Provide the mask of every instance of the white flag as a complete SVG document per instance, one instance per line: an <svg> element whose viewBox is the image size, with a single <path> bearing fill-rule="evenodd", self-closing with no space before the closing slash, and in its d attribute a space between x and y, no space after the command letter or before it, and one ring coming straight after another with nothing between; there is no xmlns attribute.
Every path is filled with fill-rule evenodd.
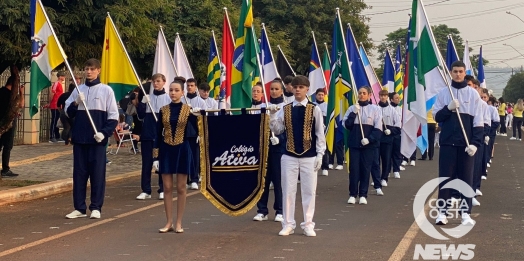
<svg viewBox="0 0 524 261"><path fill-rule="evenodd" d="M186 80L190 78L194 78L192 71L183 46L179 35L178 32L175 40L174 55L175 68L176 66L178 74L178 75L183 77L187 79Z"/></svg>
<svg viewBox="0 0 524 261"><path fill-rule="evenodd" d="M159 73L163 74L166 78L166 82L164 86L165 91L168 92L170 83L172 82L177 75L172 58L169 47L162 31L159 30L157 41L153 70L153 75ZM153 88L150 89L150 95L153 91Z"/></svg>

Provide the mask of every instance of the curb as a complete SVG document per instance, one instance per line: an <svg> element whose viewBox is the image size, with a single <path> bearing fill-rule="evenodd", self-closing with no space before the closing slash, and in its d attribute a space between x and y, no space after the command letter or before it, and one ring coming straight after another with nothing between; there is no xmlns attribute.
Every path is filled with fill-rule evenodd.
<svg viewBox="0 0 524 261"><path fill-rule="evenodd" d="M7 191L0 191L0 206L1 206L13 203L22 202L38 199L66 192L72 191L73 178L64 179L18 188L6 190ZM142 175L141 174L141 170L131 172L112 176L108 178L106 176L106 183L110 183Z"/></svg>

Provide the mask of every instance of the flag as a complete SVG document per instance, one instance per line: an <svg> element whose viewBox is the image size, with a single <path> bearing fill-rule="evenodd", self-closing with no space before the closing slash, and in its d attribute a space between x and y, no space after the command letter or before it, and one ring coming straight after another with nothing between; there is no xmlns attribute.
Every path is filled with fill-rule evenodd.
<svg viewBox="0 0 524 261"><path fill-rule="evenodd" d="M231 108L246 108L251 107L251 92L252 84L257 65L257 52L255 44L255 40L252 27L253 20L251 0L242 1L242 9L241 10L233 60L232 82L231 95Z"/></svg>
<svg viewBox="0 0 524 261"><path fill-rule="evenodd" d="M404 77L402 70L402 64L403 66L402 60L402 56L401 52L400 43L397 47L395 61L395 72L394 79L395 91L399 96L400 99L399 106L403 106L403 93L404 89L403 78ZM407 69L406 72L406 76L408 72L408 70Z"/></svg>
<svg viewBox="0 0 524 261"><path fill-rule="evenodd" d="M226 100L229 104L229 98L231 94L231 78L232 72L233 54L235 47L233 35L229 21L227 10L224 13L222 38L222 74L224 79L221 84L221 89L220 96L221 100Z"/></svg>
<svg viewBox="0 0 524 261"><path fill-rule="evenodd" d="M447 46L446 55L446 64L449 71L453 70L452 69L451 66L453 63L454 62L459 60L458 57L458 55L453 41L451 36L452 35L448 36Z"/></svg>
<svg viewBox="0 0 524 261"><path fill-rule="evenodd" d="M210 87L210 92L209 97L214 98L219 95L221 83L221 66L215 39L214 32L210 39L210 49L208 59L207 77L207 81Z"/></svg>
<svg viewBox="0 0 524 261"><path fill-rule="evenodd" d="M182 76L186 79L194 78L188 59L179 34L177 32L175 40L174 53L174 57L175 67L177 68L178 76ZM173 80L172 78L171 81Z"/></svg>
<svg viewBox="0 0 524 261"><path fill-rule="evenodd" d="M484 71L483 60L482 49L482 45L480 48L480 52L478 66L478 80L480 83L480 87L485 88L487 88L485 76Z"/></svg>
<svg viewBox="0 0 524 261"><path fill-rule="evenodd" d="M326 52L325 50L322 60L322 68L324 75L324 79L326 79L326 84L327 84L326 89L326 93L330 92L329 91L329 84L327 83L330 79L331 68L330 67L331 62L330 62L328 50L326 48Z"/></svg>
<svg viewBox="0 0 524 261"><path fill-rule="evenodd" d="M325 76L318 52L318 49L314 41L312 45L312 50L310 62L309 67L309 73L308 77L310 82L310 87L308 92L308 96L312 96L314 101L315 93L317 89L324 89L326 86L326 81Z"/></svg>
<svg viewBox="0 0 524 261"><path fill-rule="evenodd" d="M468 41L466 41L465 46L463 58L463 62L466 66L466 74L469 75L475 76L475 73L472 66L470 58L469 51Z"/></svg>
<svg viewBox="0 0 524 261"><path fill-rule="evenodd" d="M378 78L370 62L366 52L363 46L360 46L359 50L362 62L364 66L365 71L372 90L372 97L369 98L376 104L380 101L379 94L379 93L382 89L382 87Z"/></svg>
<svg viewBox="0 0 524 261"><path fill-rule="evenodd" d="M276 65L274 61L272 52L271 48L265 27L263 25L261 33L260 56L260 60L262 64L263 76L265 83L265 91L266 95L269 94L270 89L271 81L280 76L277 71Z"/></svg>
<svg viewBox="0 0 524 261"><path fill-rule="evenodd" d="M294 76L296 75L294 71L288 61L285 55L281 49L279 48L278 47L277 62L277 70L280 76L281 75L283 77L290 76L288 75Z"/></svg>
<svg viewBox="0 0 524 261"><path fill-rule="evenodd" d="M405 52L404 63L403 70L404 68L403 81L403 88L400 94L398 91L400 98L400 105L403 106L404 102L403 100L405 91L404 90L408 85L409 77L408 77L410 72L409 71L410 66L409 65L409 47L411 31L411 26L412 18L411 15L409 21L408 26L408 30L406 35L405 46Z"/></svg>
<svg viewBox="0 0 524 261"><path fill-rule="evenodd" d="M386 89L387 89L389 93L395 92L395 69L392 62L390 54L388 50L386 50L384 67L383 72L382 86Z"/></svg>
<svg viewBox="0 0 524 261"><path fill-rule="evenodd" d="M158 35L155 55L153 69L153 75L159 73L163 74L166 78L166 82L164 85L164 89L167 93L169 90L169 86L173 79L177 76L170 50L168 45L164 34L162 29L160 29ZM150 88L149 94L151 95L155 88Z"/></svg>
<svg viewBox="0 0 524 261"><path fill-rule="evenodd" d="M29 109L31 118L38 112L39 106L39 100L38 100L40 92L51 85L51 72L54 69L65 61L65 55L59 42L54 35L51 23L48 19L44 8L39 0L32 0L31 3L32 51L32 56L30 82L30 107Z"/></svg>
<svg viewBox="0 0 524 261"><path fill-rule="evenodd" d="M432 108L436 96L442 88L446 88L447 84L443 76L441 69L445 66L439 58L440 54L421 0L413 0L412 11L411 31L409 47L409 67L410 65L409 83L408 87L405 91L405 104L409 110L420 124L426 125L427 111ZM423 142L418 144L421 151L425 151L427 147L427 135L423 137ZM409 134L413 137L413 133L418 133L418 128L407 129L405 124L402 130ZM402 152L405 156L410 155L414 151L412 143L410 152L401 147Z"/></svg>
<svg viewBox="0 0 524 261"><path fill-rule="evenodd" d="M358 47L353 34L351 27L348 26L346 34L347 36L346 42L348 54L349 57L351 70L353 74L355 83L357 89L363 86L370 86L370 84L363 64L359 52ZM332 57L338 57L334 55L332 52Z"/></svg>

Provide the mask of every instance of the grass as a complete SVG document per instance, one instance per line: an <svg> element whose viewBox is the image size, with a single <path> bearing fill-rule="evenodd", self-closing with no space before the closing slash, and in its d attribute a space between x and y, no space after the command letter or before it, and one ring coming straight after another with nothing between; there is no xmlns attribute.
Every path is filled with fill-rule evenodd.
<svg viewBox="0 0 524 261"><path fill-rule="evenodd" d="M0 187L22 187L39 184L46 182L44 181L39 181L21 180L10 180L6 178L2 178L4 179L0 179Z"/></svg>

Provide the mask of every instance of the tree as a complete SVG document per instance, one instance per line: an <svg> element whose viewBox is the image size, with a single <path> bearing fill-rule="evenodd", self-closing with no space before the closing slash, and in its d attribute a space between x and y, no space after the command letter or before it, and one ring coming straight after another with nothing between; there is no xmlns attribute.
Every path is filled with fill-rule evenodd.
<svg viewBox="0 0 524 261"><path fill-rule="evenodd" d="M503 95L502 96L506 102L509 102L514 103L519 99L524 99L524 72L520 72L513 75L512 75L503 91Z"/></svg>

